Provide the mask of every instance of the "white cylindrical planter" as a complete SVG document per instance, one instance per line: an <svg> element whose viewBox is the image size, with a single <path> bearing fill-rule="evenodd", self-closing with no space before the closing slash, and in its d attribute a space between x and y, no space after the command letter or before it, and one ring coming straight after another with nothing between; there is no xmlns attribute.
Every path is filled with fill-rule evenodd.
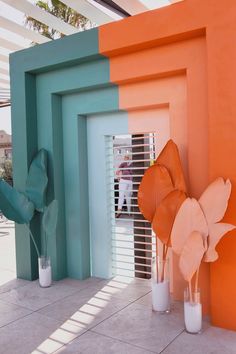
<svg viewBox="0 0 236 354"><path fill-rule="evenodd" d="M169 312L170 310L170 291L169 282L168 280L163 282L157 283L152 281L152 303L153 309L154 311L163 312Z"/></svg>
<svg viewBox="0 0 236 354"><path fill-rule="evenodd" d="M169 271L169 261L167 260L161 260L158 256L157 259L153 257L152 266L152 305L153 311L161 312L162 313L166 313L170 312L170 294Z"/></svg>
<svg viewBox="0 0 236 354"><path fill-rule="evenodd" d="M197 334L201 332L202 324L202 306L200 302L200 292L194 292L190 298L189 290L187 288L184 293L184 314L185 328L187 332L193 334Z"/></svg>
<svg viewBox="0 0 236 354"><path fill-rule="evenodd" d="M41 287L50 287L52 283L52 271L51 266L50 259L51 258L42 256L43 257L38 258L39 277L39 283Z"/></svg>

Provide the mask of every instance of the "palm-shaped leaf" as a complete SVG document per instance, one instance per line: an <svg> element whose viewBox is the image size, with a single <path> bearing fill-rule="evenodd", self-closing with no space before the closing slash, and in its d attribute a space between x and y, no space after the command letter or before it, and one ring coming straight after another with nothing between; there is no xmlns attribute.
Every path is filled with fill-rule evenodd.
<svg viewBox="0 0 236 354"><path fill-rule="evenodd" d="M162 165L166 167L170 175L175 189L177 189L186 193L187 191L183 172L181 162L177 145L171 140L169 140L159 155L156 161L156 163Z"/></svg>
<svg viewBox="0 0 236 354"><path fill-rule="evenodd" d="M199 267L205 251L204 241L202 236L199 232L195 231L193 231L189 236L186 241L183 248L181 253L179 262L180 270L185 280L189 282Z"/></svg>
<svg viewBox="0 0 236 354"><path fill-rule="evenodd" d="M208 246L208 248L204 257L204 261L207 262L213 262L218 259L218 254L216 250L215 249L216 246L224 235L228 232L236 228L235 226L230 224L224 223L217 223L209 226Z"/></svg>
<svg viewBox="0 0 236 354"><path fill-rule="evenodd" d="M47 151L42 148L34 158L30 166L28 177L26 183L26 194L29 199L34 203L35 207L38 211L42 211L45 205L46 191L48 181L47 172Z"/></svg>
<svg viewBox="0 0 236 354"><path fill-rule="evenodd" d="M174 188L169 174L166 167L156 164L147 169L143 177L139 187L138 194L138 201L139 209L146 219L152 222L156 209L164 197L165 198Z"/></svg>
<svg viewBox="0 0 236 354"><path fill-rule="evenodd" d="M167 195L161 202L157 208L153 219L152 226L153 229L158 238L166 245L170 246L170 236L175 217L180 207L186 198L185 192L174 190Z"/></svg>
<svg viewBox="0 0 236 354"><path fill-rule="evenodd" d="M205 217L197 200L193 198L187 198L182 204L176 216L173 226L171 234L171 241L173 249L177 254L181 254L183 248L190 234L194 231L199 231L205 240L208 235L208 228Z"/></svg>
<svg viewBox="0 0 236 354"><path fill-rule="evenodd" d="M226 211L228 205L228 201L231 193L231 183L227 178L226 182L222 177L219 177L209 185L200 198L199 203L204 213L208 226L209 231L208 242L208 249L204 257L204 261L209 262L213 262L218 258L218 254L215 248L218 243L225 233L234 229L235 227L234 225L223 223L218 222L223 218Z"/></svg>
<svg viewBox="0 0 236 354"><path fill-rule="evenodd" d="M44 215L43 213L42 223L45 233L50 236L51 235L53 235L56 231L57 222L58 212L58 202L57 200L53 200L45 210Z"/></svg>
<svg viewBox="0 0 236 354"><path fill-rule="evenodd" d="M7 218L16 222L17 223L22 224L29 223L32 218L34 214L34 205L24 194L19 192L13 187L12 187L7 183L4 180L0 179L0 209Z"/></svg>
<svg viewBox="0 0 236 354"><path fill-rule="evenodd" d="M200 198L199 202L207 220L208 224L219 222L223 217L227 208L228 204L228 200L230 196L231 190L231 183L227 178L226 183L223 178L219 177L208 186Z"/></svg>

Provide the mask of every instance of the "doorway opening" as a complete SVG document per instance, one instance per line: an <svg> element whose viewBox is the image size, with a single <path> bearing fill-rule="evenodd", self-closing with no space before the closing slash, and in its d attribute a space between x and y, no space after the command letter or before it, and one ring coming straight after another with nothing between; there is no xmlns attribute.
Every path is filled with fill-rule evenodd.
<svg viewBox="0 0 236 354"><path fill-rule="evenodd" d="M112 272L114 276L119 275L129 277L136 277L149 279L151 276L151 268L152 258L156 253L156 239L149 221L145 220L139 209L137 196L140 183L145 172L154 162L156 158L156 134L152 132L149 133L106 136L106 148L107 164L106 168L108 204L111 236Z"/></svg>

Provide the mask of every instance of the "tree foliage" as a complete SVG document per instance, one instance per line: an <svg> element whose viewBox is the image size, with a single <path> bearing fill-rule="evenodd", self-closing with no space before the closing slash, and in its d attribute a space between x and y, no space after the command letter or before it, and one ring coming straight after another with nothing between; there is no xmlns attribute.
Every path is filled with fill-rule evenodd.
<svg viewBox="0 0 236 354"><path fill-rule="evenodd" d="M54 0L48 1L39 0L36 2L36 6L49 13L53 15L67 23L80 29L80 30L84 30L84 29L92 26L91 22L86 18L72 9L66 6L65 4L58 0ZM65 34L61 33L54 29L29 16L26 19L26 25L30 28L35 30L41 34L51 39L55 39L63 37Z"/></svg>
<svg viewBox="0 0 236 354"><path fill-rule="evenodd" d="M7 181L11 181L12 179L12 161L8 159L7 159L1 164L0 171L0 177Z"/></svg>

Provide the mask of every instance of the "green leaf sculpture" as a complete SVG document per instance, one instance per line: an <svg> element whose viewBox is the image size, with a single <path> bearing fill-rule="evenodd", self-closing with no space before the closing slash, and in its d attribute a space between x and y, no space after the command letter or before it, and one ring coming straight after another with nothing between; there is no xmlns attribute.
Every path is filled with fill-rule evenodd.
<svg viewBox="0 0 236 354"><path fill-rule="evenodd" d="M53 236L56 232L58 209L58 204L57 200L53 200L47 208L46 205L46 191L48 182L47 171L47 150L41 149L33 159L30 166L26 183L26 189L24 194L18 191L13 187L12 187L2 179L0 179L0 209L7 218L21 224L25 224L29 232L31 238L36 250L38 257L40 257L40 253L35 239L30 229L29 224L36 210L43 213L42 224L45 236L45 256L47 256L47 241L49 236Z"/></svg>
<svg viewBox="0 0 236 354"><path fill-rule="evenodd" d="M26 183L26 190L25 192L28 198L34 203L36 210L42 212L45 206L46 194L46 190L48 182L47 171L47 152L45 149L41 149L34 158L30 166L28 175Z"/></svg>
<svg viewBox="0 0 236 354"><path fill-rule="evenodd" d="M57 224L58 208L58 202L57 200L53 200L49 205L50 206L46 207L43 215L42 222L43 227L46 234L50 235L55 233Z"/></svg>
<svg viewBox="0 0 236 354"><path fill-rule="evenodd" d="M57 225L58 209L58 202L57 200L53 200L49 205L50 206L46 207L44 212L42 220L42 224L45 234L45 256L47 256L47 243L48 237L52 237L55 234Z"/></svg>
<svg viewBox="0 0 236 354"><path fill-rule="evenodd" d="M20 224L28 224L33 217L35 208L33 203L22 193L18 192L14 187L12 187L2 179L0 179L0 209L4 215L9 219L14 221Z"/></svg>

